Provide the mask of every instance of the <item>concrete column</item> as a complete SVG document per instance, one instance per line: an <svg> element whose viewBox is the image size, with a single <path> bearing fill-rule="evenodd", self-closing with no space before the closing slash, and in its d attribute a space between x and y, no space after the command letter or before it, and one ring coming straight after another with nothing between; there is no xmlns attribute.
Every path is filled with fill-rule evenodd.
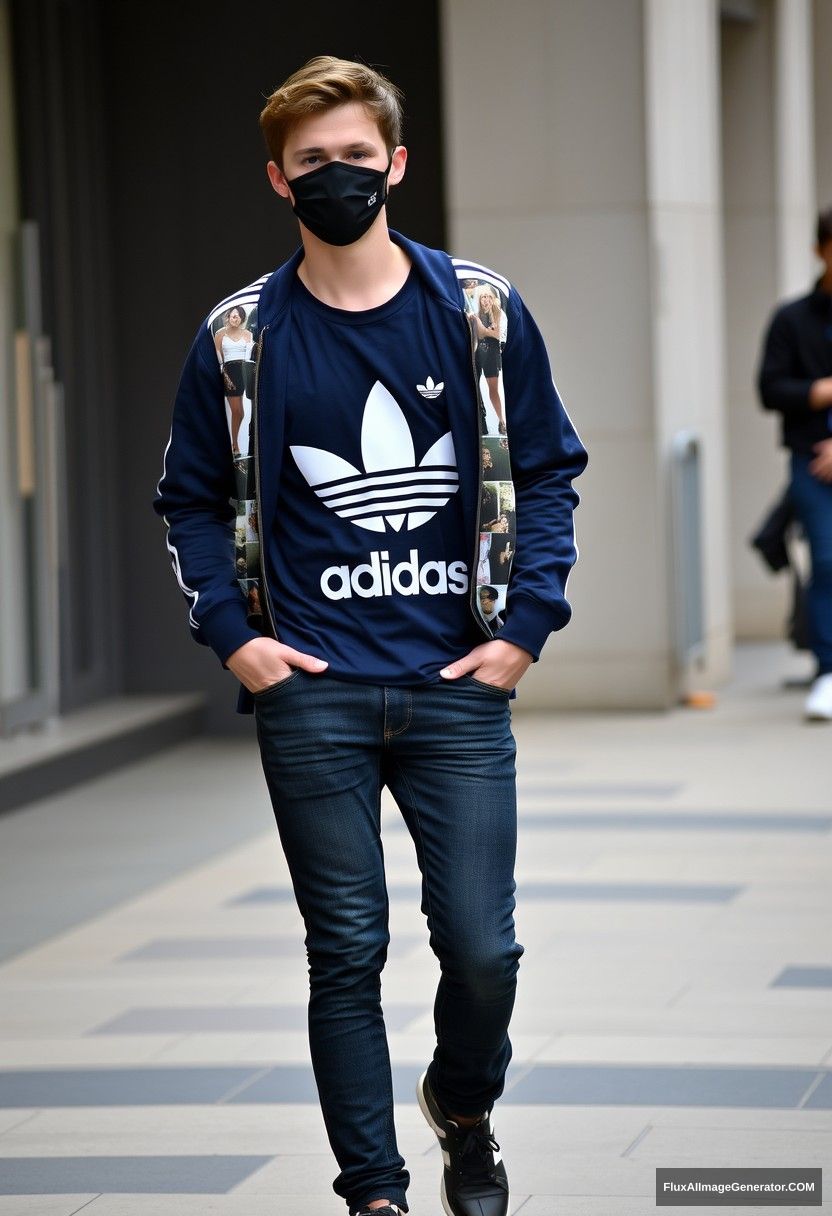
<svg viewBox="0 0 832 1216"><path fill-rule="evenodd" d="M0 568L4 573L0 578L0 702L12 700L26 691L26 599L22 589L25 584L25 555L22 550L20 524L20 500L18 492L15 411L16 403L14 352L15 308L14 291L13 238L19 224L16 160L13 120L11 31L7 0L0 0Z"/></svg>
<svg viewBox="0 0 832 1216"><path fill-rule="evenodd" d="M724 387L721 187L720 182L718 13L714 0L645 0L645 107L647 138L647 211L651 240L652 274L651 322L653 354L656 463L662 495L664 520L669 518L673 437L686 429L698 436L701 447L701 513L705 632L703 658L694 671L676 670L681 683L719 683L728 673L733 632L728 555L729 530ZM671 537L664 536L664 551L668 554Z"/></svg>
<svg viewBox="0 0 832 1216"><path fill-rule="evenodd" d="M813 7L814 103L815 126L814 133L814 147L816 159L817 197L819 209L832 206L832 72L829 67L832 62L832 0L815 0Z"/></svg>
<svg viewBox="0 0 832 1216"><path fill-rule="evenodd" d="M813 41L811 0L775 0L775 84L776 184L778 204L778 287L780 296L805 294L816 270L811 250L816 208L816 191L814 146ZM827 61L825 75L830 71Z"/></svg>

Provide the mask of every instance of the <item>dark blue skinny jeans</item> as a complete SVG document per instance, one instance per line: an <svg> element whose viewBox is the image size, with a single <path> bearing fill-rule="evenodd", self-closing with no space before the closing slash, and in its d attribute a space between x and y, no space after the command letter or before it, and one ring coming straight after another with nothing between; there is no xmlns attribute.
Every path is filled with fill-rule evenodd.
<svg viewBox="0 0 832 1216"><path fill-rule="evenodd" d="M818 675L832 673L832 485L821 481L810 473L808 467L813 457L792 452L790 496L810 546L812 571L810 584L807 590L807 615L811 645L817 661Z"/></svg>
<svg viewBox="0 0 832 1216"><path fill-rule="evenodd" d="M446 1111L473 1116L489 1109L501 1094L511 1053L508 1027L514 1003L518 963L523 950L514 933L516 826L515 749L507 694L470 676L405 688L359 684L295 669L287 679L255 695L256 726L264 772L299 908L305 924L310 979L309 1030L311 1056L327 1134L341 1171L332 1186L354 1212L373 1199L387 1197L405 1210L409 1175L396 1144L390 1059L380 998L380 979L389 941L387 896L380 829L380 791L388 786L412 836L421 873L422 908L441 973L434 1008L437 1045L428 1069L431 1085Z"/></svg>

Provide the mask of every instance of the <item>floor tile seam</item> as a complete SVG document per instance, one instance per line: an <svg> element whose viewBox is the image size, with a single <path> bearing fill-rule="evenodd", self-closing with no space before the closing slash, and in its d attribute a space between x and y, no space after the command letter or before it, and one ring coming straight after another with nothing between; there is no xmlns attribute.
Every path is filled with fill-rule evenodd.
<svg viewBox="0 0 832 1216"><path fill-rule="evenodd" d="M15 1131L19 1128L25 1126L25 1124L37 1118L41 1111L39 1108L31 1110L18 1122L4 1129L0 1134L0 1140L8 1134Z"/></svg>
<svg viewBox="0 0 832 1216"><path fill-rule="evenodd" d="M798 1103L795 1109L806 1109L806 1104L824 1081L831 1075L830 1070L826 1069L819 1069L816 1075L810 1083L802 1097Z"/></svg>
<svg viewBox="0 0 832 1216"><path fill-rule="evenodd" d="M667 1001L664 1006L665 1009L678 1008L677 1003L685 994L691 990L692 986L692 981L688 981L675 991Z"/></svg>
<svg viewBox="0 0 832 1216"><path fill-rule="evenodd" d="M102 1197L104 1193L102 1192L88 1200L78 1208L74 1209L73 1212L68 1214L68 1216L75 1216Z"/></svg>
<svg viewBox="0 0 832 1216"><path fill-rule="evenodd" d="M634 1150L646 1137L653 1128L652 1122L648 1121L637 1134L633 1140L629 1143L619 1156L627 1159Z"/></svg>
<svg viewBox="0 0 832 1216"><path fill-rule="evenodd" d="M232 1102L253 1085L257 1083L270 1073L274 1067L272 1063L255 1071L214 1101L214 1105L222 1106ZM311 1071L310 1066L305 1064L306 1069Z"/></svg>
<svg viewBox="0 0 832 1216"><path fill-rule="evenodd" d="M172 1040L168 1040L164 1043L156 1048L148 1058L148 1062L157 1061L168 1051L174 1051L178 1048L183 1045L193 1032L183 1032ZM83 1036L85 1039L91 1037L91 1032L87 1031Z"/></svg>
<svg viewBox="0 0 832 1216"><path fill-rule="evenodd" d="M532 1053L528 1059L523 1061L517 1071L518 1075L510 1080L506 1079L504 1094L508 1093L522 1080L529 1075L540 1064L544 1062L540 1060L540 1055L546 1048L549 1042L558 1037L554 1035L547 1042L540 1045L536 1051Z"/></svg>

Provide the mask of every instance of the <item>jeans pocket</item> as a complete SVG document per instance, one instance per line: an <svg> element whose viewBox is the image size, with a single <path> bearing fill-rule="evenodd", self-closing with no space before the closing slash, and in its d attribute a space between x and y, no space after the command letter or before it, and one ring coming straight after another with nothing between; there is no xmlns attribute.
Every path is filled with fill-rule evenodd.
<svg viewBox="0 0 832 1216"><path fill-rule="evenodd" d="M503 688L480 680L469 674L465 674L462 678L469 681L476 687L486 690L491 693L506 697L509 696L512 690Z"/></svg>
<svg viewBox="0 0 832 1216"><path fill-rule="evenodd" d="M284 688L298 677L301 668L294 668L288 676L260 690L253 692L252 696L257 700L278 692Z"/></svg>

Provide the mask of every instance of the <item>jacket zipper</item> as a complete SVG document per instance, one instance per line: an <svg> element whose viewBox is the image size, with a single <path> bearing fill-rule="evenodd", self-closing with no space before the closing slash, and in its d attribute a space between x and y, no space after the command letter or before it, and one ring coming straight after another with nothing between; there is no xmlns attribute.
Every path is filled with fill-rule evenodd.
<svg viewBox="0 0 832 1216"><path fill-rule="evenodd" d="M481 446L482 440L479 423L481 412L479 377L476 365L476 350L473 334L464 311L462 317L465 328L471 359L471 365L474 387L474 398L476 406L476 445L476 466L478 471L475 522L474 550L471 577L472 588L469 594L469 608L479 627L489 640L493 639L493 634L473 605L473 594L478 594L476 576L479 564L479 551L480 537L479 528L481 509L483 476Z"/></svg>
<svg viewBox="0 0 832 1216"><path fill-rule="evenodd" d="M260 369L263 356L265 336L269 327L267 323L261 330L259 340L259 348L255 367L254 394L252 403L254 448L255 484L255 505L257 514L260 576L268 623L271 629L271 635L276 641L277 633L266 576L265 551L263 532L263 518L261 509L260 486L259 432L260 428L259 391Z"/></svg>

